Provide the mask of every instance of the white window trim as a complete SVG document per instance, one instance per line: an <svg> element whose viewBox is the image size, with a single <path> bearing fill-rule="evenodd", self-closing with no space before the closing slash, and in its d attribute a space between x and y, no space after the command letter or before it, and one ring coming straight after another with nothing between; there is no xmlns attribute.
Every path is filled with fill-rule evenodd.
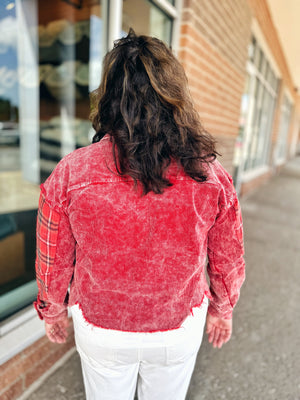
<svg viewBox="0 0 300 400"><path fill-rule="evenodd" d="M174 6L166 0L151 0L152 3L169 16L173 20L171 36L171 45L173 50L176 55L178 50L179 44L179 40L182 4L182 0L176 0ZM108 44L108 50L111 50L113 47L113 42L120 38L121 33L122 29L122 20L123 0L105 0L108 1L107 7L108 21L108 36L107 40Z"/></svg>
<svg viewBox="0 0 300 400"><path fill-rule="evenodd" d="M113 48L113 44L115 40L120 39L122 27L122 16L123 4L123 0L109 0L108 3L108 50L111 50Z"/></svg>
<svg viewBox="0 0 300 400"><path fill-rule="evenodd" d="M182 14L182 0L175 0L175 5L177 13L177 14L173 21L172 36L171 44L174 54L176 55L178 54L180 37L181 16Z"/></svg>
<svg viewBox="0 0 300 400"><path fill-rule="evenodd" d="M30 305L22 310L13 314L11 317L9 317L0 323L0 339L20 325L24 323L28 320L34 318L32 317L36 316L36 312L33 307L34 306Z"/></svg>
<svg viewBox="0 0 300 400"><path fill-rule="evenodd" d="M174 7L171 3L166 0L150 0L169 16L174 19L177 18L178 14L177 9L176 11L176 6Z"/></svg>
<svg viewBox="0 0 300 400"><path fill-rule="evenodd" d="M246 71L251 75L257 76L259 80L262 81L264 85L273 97L277 97L277 93L276 92L270 84L265 78L258 70L254 63L248 60L246 66ZM277 75L276 78L277 80Z"/></svg>
<svg viewBox="0 0 300 400"><path fill-rule="evenodd" d="M175 0L174 6L169 2L166 0L152 0L150 1L154 4L165 13L170 17L172 18L171 46L173 51L175 55L177 55L179 47L180 26L181 22L182 0Z"/></svg>
<svg viewBox="0 0 300 400"><path fill-rule="evenodd" d="M43 321L40 320L36 314L35 309L34 311L31 306L31 310L24 310L23 315L22 314L11 320L11 324L15 327L9 331L9 324L4 325L1 330L7 332L0 339L0 365L1 365L28 347L43 336L45 335L45 330Z"/></svg>
<svg viewBox="0 0 300 400"><path fill-rule="evenodd" d="M108 30L109 24L108 26L109 20L108 22L109 12L109 0L99 0L99 2L101 5L101 16L103 23L102 41L103 47L103 54L107 54L106 53L108 50Z"/></svg>
<svg viewBox="0 0 300 400"><path fill-rule="evenodd" d="M244 168L245 168L246 156L247 147L251 138L250 135L250 131L249 126L251 122L254 110L253 103L253 96L251 96L249 100L248 109L244 128L243 141L242 153L241 164L241 178L243 181L243 176L245 171ZM254 68L251 64L247 64L247 71L250 75L251 77L255 73L251 71L255 69ZM249 85L249 92L253 94L253 90L254 80L250 79Z"/></svg>
<svg viewBox="0 0 300 400"><path fill-rule="evenodd" d="M31 305L5 321L0 328L0 365L1 365L31 345L45 335L45 330L44 321L40 320L35 309ZM71 317L70 309L68 309L68 317Z"/></svg>

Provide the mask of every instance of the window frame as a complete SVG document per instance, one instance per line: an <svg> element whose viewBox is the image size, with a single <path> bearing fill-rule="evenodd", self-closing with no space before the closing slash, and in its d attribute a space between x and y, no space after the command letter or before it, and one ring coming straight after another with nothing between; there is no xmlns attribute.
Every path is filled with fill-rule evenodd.
<svg viewBox="0 0 300 400"><path fill-rule="evenodd" d="M249 81L249 102L242 140L243 142L243 148L239 167L240 171L238 174L240 183L247 182L269 171L270 165L271 140L277 102L279 84L281 76L280 71L270 51L256 20L253 20L251 40L249 44L248 58L246 66L246 71ZM267 137L264 138L264 145L262 153L262 162L257 165L247 166L246 164L250 159L249 153L248 149L252 146L251 139L253 139L252 125L255 110L257 107L257 100L255 97L256 84L261 85L261 90L265 96L271 96L272 104L267 97L271 116L266 122ZM259 68L263 58L265 66L262 72ZM261 129L261 119L258 128L257 137L259 140L259 133ZM275 89L272 87L275 79L277 80L277 85ZM250 46L255 44L255 48L250 51ZM258 64L258 52L260 56L259 65ZM262 104L261 113L264 106L263 101ZM253 164L257 164L257 160L254 160Z"/></svg>
<svg viewBox="0 0 300 400"><path fill-rule="evenodd" d="M175 0L175 4L173 6L168 0L148 0L153 4L169 17L172 19L171 42L171 46L175 54L177 54L179 46L180 23L180 19L182 7L182 0ZM122 27L122 20L123 0L105 0L107 3L108 27L107 34L107 49L109 50L113 48L114 41L120 38Z"/></svg>

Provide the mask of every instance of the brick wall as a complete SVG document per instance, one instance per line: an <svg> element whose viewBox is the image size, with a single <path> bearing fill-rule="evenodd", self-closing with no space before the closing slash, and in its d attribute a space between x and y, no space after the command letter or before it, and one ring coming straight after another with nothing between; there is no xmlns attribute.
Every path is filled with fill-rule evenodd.
<svg viewBox="0 0 300 400"><path fill-rule="evenodd" d="M40 377L50 368L69 350L75 345L72 324L70 324L68 338L66 344L55 344L50 342L45 336L15 356L0 367L0 400L15 400L26 390Z"/></svg>
<svg viewBox="0 0 300 400"><path fill-rule="evenodd" d="M295 127L300 119L300 112L296 94L294 90L293 83L287 64L266 0L227 0L223 1L215 0L183 0L180 42L178 56L184 67L188 78L191 94L204 126L218 141L218 149L222 156L220 160L229 172L233 174L233 159L235 142L238 133L241 99L244 89L246 74L247 51L251 36L251 25L254 17L257 21L282 75L282 79L276 105L272 131L271 148L269 164L273 168L274 152L277 142L284 88L288 88L292 95L297 106L293 113L289 134L289 144L295 135ZM265 178L257 179L252 183L245 184L244 192L248 192L253 187L259 186Z"/></svg>
<svg viewBox="0 0 300 400"><path fill-rule="evenodd" d="M191 92L195 105L200 114L201 120L205 128L216 137L219 144L218 149L222 155L221 162L232 174L232 165L235 141L237 136L241 97L244 90L248 44L251 37L251 13L246 0L227 0L223 2L216 0L185 0L183 4L180 43L178 55L184 67L188 78Z"/></svg>

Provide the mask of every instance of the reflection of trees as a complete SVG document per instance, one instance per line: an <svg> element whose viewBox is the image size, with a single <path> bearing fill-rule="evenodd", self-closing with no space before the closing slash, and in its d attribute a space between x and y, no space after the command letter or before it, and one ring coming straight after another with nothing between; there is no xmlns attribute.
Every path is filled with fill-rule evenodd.
<svg viewBox="0 0 300 400"><path fill-rule="evenodd" d="M0 98L0 121L9 121L18 122L19 118L19 112L18 107L11 104L10 100L4 98Z"/></svg>

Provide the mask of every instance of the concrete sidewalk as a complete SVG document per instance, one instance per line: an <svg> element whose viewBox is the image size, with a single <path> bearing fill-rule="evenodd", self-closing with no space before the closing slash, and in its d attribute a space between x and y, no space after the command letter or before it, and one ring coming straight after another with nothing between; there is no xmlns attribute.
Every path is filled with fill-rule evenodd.
<svg viewBox="0 0 300 400"><path fill-rule="evenodd" d="M234 314L234 332L231 341L220 350L212 348L205 337L200 351L188 394L187 400L300 400L300 243L300 158L298 157L286 165L280 175L273 178L255 193L242 201L245 235L247 278L241 292L241 297ZM79 359L75 353L65 364L53 373L28 399L33 400L56 400L85 399Z"/></svg>

